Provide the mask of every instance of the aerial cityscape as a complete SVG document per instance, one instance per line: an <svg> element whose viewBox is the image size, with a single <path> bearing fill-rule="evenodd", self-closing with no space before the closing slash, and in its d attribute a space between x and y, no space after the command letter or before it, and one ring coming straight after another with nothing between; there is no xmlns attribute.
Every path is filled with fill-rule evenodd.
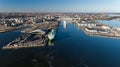
<svg viewBox="0 0 120 67"><path fill-rule="evenodd" d="M48 0L28 0L16 0L1 0L0 3L0 67L120 67L120 10L118 6L120 6L120 1L118 0L105 0L107 1L101 0Z"/></svg>

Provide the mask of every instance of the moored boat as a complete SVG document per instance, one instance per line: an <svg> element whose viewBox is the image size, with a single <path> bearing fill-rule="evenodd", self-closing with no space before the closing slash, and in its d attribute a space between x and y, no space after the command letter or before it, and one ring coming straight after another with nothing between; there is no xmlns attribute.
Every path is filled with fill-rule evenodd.
<svg viewBox="0 0 120 67"><path fill-rule="evenodd" d="M53 40L55 36L56 32L55 28L54 30L53 28L48 34L48 38L49 40Z"/></svg>

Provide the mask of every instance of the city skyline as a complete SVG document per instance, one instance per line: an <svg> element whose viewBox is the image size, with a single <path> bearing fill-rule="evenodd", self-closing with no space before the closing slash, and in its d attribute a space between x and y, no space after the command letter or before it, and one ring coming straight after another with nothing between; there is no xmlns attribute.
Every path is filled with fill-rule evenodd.
<svg viewBox="0 0 120 67"><path fill-rule="evenodd" d="M30 1L26 0L0 0L0 12L84 12L88 13L88 12L92 13L97 12L114 12L112 13L116 12L114 13L120 12L120 7L119 9L120 4L120 1L118 0L28 0Z"/></svg>

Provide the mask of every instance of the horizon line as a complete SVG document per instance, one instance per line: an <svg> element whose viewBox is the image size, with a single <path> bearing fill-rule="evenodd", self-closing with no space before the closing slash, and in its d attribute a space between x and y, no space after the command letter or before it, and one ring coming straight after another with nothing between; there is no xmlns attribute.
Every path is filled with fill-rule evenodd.
<svg viewBox="0 0 120 67"><path fill-rule="evenodd" d="M17 12L0 12L1 13L120 13L120 12L21 12L15 11Z"/></svg>

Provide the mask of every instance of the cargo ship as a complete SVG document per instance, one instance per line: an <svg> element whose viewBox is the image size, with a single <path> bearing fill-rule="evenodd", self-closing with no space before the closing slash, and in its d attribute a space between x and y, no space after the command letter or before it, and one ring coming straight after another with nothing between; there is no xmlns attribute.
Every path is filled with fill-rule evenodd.
<svg viewBox="0 0 120 67"><path fill-rule="evenodd" d="M48 34L48 38L49 40L53 40L54 39L56 34L56 30L54 29L52 29Z"/></svg>

